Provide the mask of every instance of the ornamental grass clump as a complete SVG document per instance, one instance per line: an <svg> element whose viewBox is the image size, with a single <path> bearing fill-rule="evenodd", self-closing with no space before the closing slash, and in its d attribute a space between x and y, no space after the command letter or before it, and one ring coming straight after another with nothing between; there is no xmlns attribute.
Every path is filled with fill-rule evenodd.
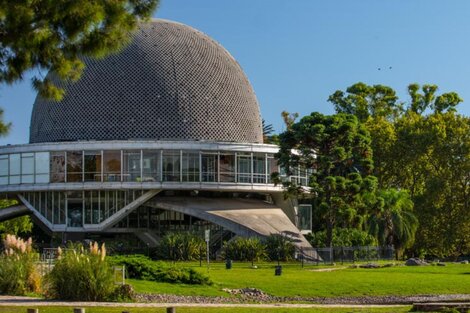
<svg viewBox="0 0 470 313"><path fill-rule="evenodd" d="M104 243L100 248L96 242L89 245L89 249L85 249L82 245L69 246L67 250L63 251L59 249L59 254L57 262L51 272L47 275L46 280L48 288L47 297L66 300L97 301L111 300L116 288L114 284L113 270L106 260L106 249Z"/></svg>
<svg viewBox="0 0 470 313"><path fill-rule="evenodd" d="M41 276L37 267L38 256L35 252L32 246L32 239L24 240L13 235L6 235L3 241L4 251L0 256L0 294L19 295L24 295L27 293L37 293L41 291Z"/></svg>

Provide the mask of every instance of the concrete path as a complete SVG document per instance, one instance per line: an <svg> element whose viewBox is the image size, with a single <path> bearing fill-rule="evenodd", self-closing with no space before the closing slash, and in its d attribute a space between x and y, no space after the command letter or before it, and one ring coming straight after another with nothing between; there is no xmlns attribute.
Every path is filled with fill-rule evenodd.
<svg viewBox="0 0 470 313"><path fill-rule="evenodd" d="M202 303L129 303L107 302L73 302L59 301L45 300L38 298L11 296L0 296L0 307L9 307L14 306L33 307L56 306L79 307L109 307L132 308L151 308L174 307L206 307L249 308L384 308L403 307L407 305L369 305L347 304L296 304L284 303L262 304L252 304Z"/></svg>

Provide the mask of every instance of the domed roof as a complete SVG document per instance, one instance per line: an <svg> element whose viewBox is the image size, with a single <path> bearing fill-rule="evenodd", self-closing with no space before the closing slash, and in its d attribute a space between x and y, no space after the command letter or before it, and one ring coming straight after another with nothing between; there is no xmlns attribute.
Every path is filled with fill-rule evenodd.
<svg viewBox="0 0 470 313"><path fill-rule="evenodd" d="M258 104L253 90L242 69L233 57L219 44L206 35L186 25L164 20L153 20L140 24L133 36L133 41L122 51L100 60L84 58L86 67L80 80L74 83L61 81L52 73L47 74L56 84L64 88L66 93L62 101L58 102L37 97L33 109L30 131L30 143L88 140L130 140L135 139L164 140L199 140L262 143L262 128Z"/></svg>

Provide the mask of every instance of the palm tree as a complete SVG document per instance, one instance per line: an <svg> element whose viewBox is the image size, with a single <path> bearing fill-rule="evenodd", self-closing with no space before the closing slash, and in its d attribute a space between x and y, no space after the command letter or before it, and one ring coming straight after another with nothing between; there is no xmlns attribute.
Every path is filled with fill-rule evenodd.
<svg viewBox="0 0 470 313"><path fill-rule="evenodd" d="M262 124L263 138L263 142L266 143L270 143L271 134L274 132L273 125L271 124L266 124L266 122L263 118L262 120Z"/></svg>
<svg viewBox="0 0 470 313"><path fill-rule="evenodd" d="M378 198L376 210L370 217L369 222L369 231L378 238L380 244L385 245L393 245L396 250L396 257L398 258L400 252L409 247L414 243L416 233L418 226L418 220L413 213L413 203L407 191L403 190L392 189L382 190L378 192Z"/></svg>

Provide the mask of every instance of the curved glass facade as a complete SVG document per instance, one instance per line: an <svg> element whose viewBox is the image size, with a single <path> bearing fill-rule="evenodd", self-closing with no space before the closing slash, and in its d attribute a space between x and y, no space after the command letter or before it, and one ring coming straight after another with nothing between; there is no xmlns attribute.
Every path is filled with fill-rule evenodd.
<svg viewBox="0 0 470 313"><path fill-rule="evenodd" d="M16 153L0 155L0 185L51 183L104 182L192 182L215 183L271 184L271 173L280 171L273 153L216 151L160 150L143 149L141 150L84 150ZM307 173L298 170L298 174L291 178L303 185L307 185Z"/></svg>

